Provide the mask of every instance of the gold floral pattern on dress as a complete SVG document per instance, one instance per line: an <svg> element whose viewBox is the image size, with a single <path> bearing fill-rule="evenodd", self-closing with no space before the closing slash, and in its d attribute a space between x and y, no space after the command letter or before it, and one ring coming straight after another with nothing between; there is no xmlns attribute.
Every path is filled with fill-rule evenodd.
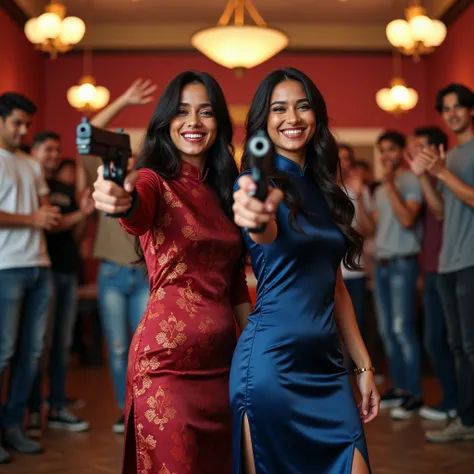
<svg viewBox="0 0 474 474"><path fill-rule="evenodd" d="M196 303L201 302L202 296L197 292L193 292L191 288L192 280L188 279L186 282L187 286L186 288L178 288L178 292L181 297L182 298L178 298L177 303L180 308L186 311L191 318L194 318L197 313L198 309Z"/></svg>
<svg viewBox="0 0 474 474"><path fill-rule="evenodd" d="M167 252L162 255L158 258L158 262L160 266L164 267L162 271L163 276L172 283L177 277L183 274L188 269L187 265L184 261L185 255L183 249L178 248L174 241L169 248Z"/></svg>
<svg viewBox="0 0 474 474"><path fill-rule="evenodd" d="M189 370L192 368L198 368L199 364L193 361L193 358L192 358L194 350L193 347L189 347L186 352L186 354L184 358L180 360L177 361L176 365L176 369L181 370Z"/></svg>
<svg viewBox="0 0 474 474"><path fill-rule="evenodd" d="M201 252L200 252L198 256L200 264L204 265L203 273L211 273L211 269L216 266L218 266L220 262L218 262L217 257L218 255L216 249L215 243L213 240L209 248L207 248Z"/></svg>
<svg viewBox="0 0 474 474"><path fill-rule="evenodd" d="M143 317L139 323L136 329L133 340L137 342L134 345L134 351L137 352L140 344L140 339L138 336L144 331L146 320L148 318Z"/></svg>
<svg viewBox="0 0 474 474"><path fill-rule="evenodd" d="M175 195L171 190L168 184L164 181L162 181L163 185L165 189L163 196L164 201L172 208L179 208L184 207L182 203Z"/></svg>
<svg viewBox="0 0 474 474"><path fill-rule="evenodd" d="M199 330L202 334L202 348L205 350L212 350L213 343L215 339L216 332L216 328L214 320L210 317L206 317L203 322L201 321L198 327Z"/></svg>
<svg viewBox="0 0 474 474"><path fill-rule="evenodd" d="M144 427L140 422L137 426L137 446L138 458L142 461L143 465L143 469L139 470L139 474L153 474L152 467L153 469L153 463L149 452L156 449L156 441L154 437L150 434L145 437L142 432ZM137 464L140 465L140 462Z"/></svg>
<svg viewBox="0 0 474 474"><path fill-rule="evenodd" d="M146 419L151 423L158 425L160 432L164 430L167 423L174 418L177 412L175 408L172 405L171 400L171 396L166 394L160 385L154 396L150 396L147 401L149 408L145 413Z"/></svg>
<svg viewBox="0 0 474 474"><path fill-rule="evenodd" d="M167 468L165 463L163 463L161 468L158 474L177 474L175 473L171 473L171 471Z"/></svg>
<svg viewBox="0 0 474 474"><path fill-rule="evenodd" d="M184 217L188 225L184 226L182 230L183 235L188 239L195 242L202 240L203 236L201 226L194 216L191 214L185 214Z"/></svg>
<svg viewBox="0 0 474 474"><path fill-rule="evenodd" d="M147 353L150 349L149 344L144 348L144 352L136 359L135 363L134 386L134 390L135 396L140 396L144 394L152 385L152 380L148 372L150 370L155 371L160 367L160 363L157 356L149 357Z"/></svg>
<svg viewBox="0 0 474 474"><path fill-rule="evenodd" d="M159 288L150 295L148 315L150 319L155 319L164 315L166 305L161 301L166 297L166 292L163 288Z"/></svg>
<svg viewBox="0 0 474 474"><path fill-rule="evenodd" d="M191 471L192 465L192 460L197 454L196 443L193 435L190 430L183 426L174 432L171 438L175 446L171 450L171 454L176 461L184 465L184 467L188 472Z"/></svg>
<svg viewBox="0 0 474 474"><path fill-rule="evenodd" d="M151 232L151 236L149 248L152 255L155 255L160 246L164 243L165 239L164 227L169 226L172 220L171 216L168 212L163 215L160 215L157 219L153 227Z"/></svg>
<svg viewBox="0 0 474 474"><path fill-rule="evenodd" d="M186 324L182 321L177 320L173 313L171 313L167 321L163 320L159 323L162 330L155 338L158 344L164 346L162 347L169 350L167 352L169 356L174 348L185 343L187 339L187 337L183 332L186 326Z"/></svg>

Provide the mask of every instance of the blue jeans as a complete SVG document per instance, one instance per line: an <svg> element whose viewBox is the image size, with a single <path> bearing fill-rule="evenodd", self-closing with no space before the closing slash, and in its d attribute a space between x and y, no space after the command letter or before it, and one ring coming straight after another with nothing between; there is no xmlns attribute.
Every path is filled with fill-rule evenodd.
<svg viewBox="0 0 474 474"><path fill-rule="evenodd" d="M445 312L448 332L448 342L454 355L459 388L458 413L463 423L468 426L474 426L474 266L454 272L439 275L439 286Z"/></svg>
<svg viewBox="0 0 474 474"><path fill-rule="evenodd" d="M69 356L77 313L77 291L78 283L76 274L59 273L53 270L54 303L52 309L52 315L49 322L47 342L47 348L43 357L33 385L29 406L30 412L39 412L42 404L42 389L45 364L49 362L50 405L51 409L62 409L66 403L66 385Z"/></svg>
<svg viewBox="0 0 474 474"><path fill-rule="evenodd" d="M98 280L100 315L101 321L108 347L110 368L114 383L117 402L119 407L123 409L125 402L125 395L128 352L131 336L135 331L146 309L149 296L149 284L143 268L124 266L107 261L103 261L100 266Z"/></svg>
<svg viewBox="0 0 474 474"><path fill-rule="evenodd" d="M385 263L376 262L374 292L376 312L379 331L389 363L391 376L393 381L393 388L402 390L414 396L421 396L421 351L416 329L415 316L416 282L418 274L418 262L416 258L401 258L391 260Z"/></svg>
<svg viewBox="0 0 474 474"><path fill-rule="evenodd" d="M354 278L348 278L344 280L346 287L351 298L355 313L359 329L363 338L365 339L365 306L366 284L367 280L365 276Z"/></svg>
<svg viewBox="0 0 474 474"><path fill-rule="evenodd" d="M448 344L447 329L446 321L438 285L439 275L435 272L426 272L423 295L423 303L425 316L424 333L425 337L424 342L425 347L430 359L433 370L439 381L443 392L443 399L441 403L442 409L447 410L457 409L457 383L455 373L455 367L453 354Z"/></svg>
<svg viewBox="0 0 474 474"><path fill-rule="evenodd" d="M37 369L39 360L43 352L46 327L52 299L52 281L50 269L45 267L31 267L0 270L0 394L4 371L11 359L11 371L6 404L1 415L1 422L4 428L22 424L27 404Z"/></svg>

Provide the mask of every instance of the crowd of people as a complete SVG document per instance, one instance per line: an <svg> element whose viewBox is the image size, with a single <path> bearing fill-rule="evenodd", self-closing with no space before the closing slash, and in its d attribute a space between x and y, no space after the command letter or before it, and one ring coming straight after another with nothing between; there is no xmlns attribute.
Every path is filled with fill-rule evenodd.
<svg viewBox="0 0 474 474"><path fill-rule="evenodd" d="M338 144L330 129L325 99L312 80L302 72L288 67L269 74L257 88L246 120L246 140L240 173L232 152L233 128L223 90L210 74L186 71L174 78L163 92L148 126L140 154L131 157L124 185L104 179L100 157L61 159L61 136L50 131L34 136L29 155L22 148L37 108L22 94L11 92L0 95L0 384L8 367L8 393L0 413L4 447L0 446L0 463L10 461L9 450L32 454L42 453L42 446L31 437L42 428L42 406L48 405L47 426L51 429L87 431L90 423L72 414L66 392L68 361L77 310L78 275L82 264L78 247L92 215L97 218L94 257L100 261L97 284L100 315L117 402L123 413L112 429L125 435L123 473L189 472L205 474L275 472L341 473L364 474L372 472L363 426L387 408L394 420L417 416L447 422L442 429L426 431L426 440L439 443L474 439L474 326L473 322L474 222L474 92L461 84L450 84L438 93L434 105L457 142L450 146L442 128L421 124L409 138L396 130L385 131L377 141L383 171L379 181L373 180L369 164L356 159L350 144ZM389 368L390 389L380 396L375 381L375 370L365 345L367 276L371 276L376 318ZM424 405L421 383L421 347L417 332L415 302L420 275L423 281L424 343L434 372L442 387L443 399L434 407ZM123 109L151 102L156 87L138 79L127 91L90 121L103 129ZM247 143L259 131L270 141L273 155L266 165L269 179L265 200L256 199L253 166ZM258 283L256 304L252 306L246 282L246 263L249 259ZM360 394L354 394L349 375L353 373ZM49 396L42 400L45 379Z"/></svg>

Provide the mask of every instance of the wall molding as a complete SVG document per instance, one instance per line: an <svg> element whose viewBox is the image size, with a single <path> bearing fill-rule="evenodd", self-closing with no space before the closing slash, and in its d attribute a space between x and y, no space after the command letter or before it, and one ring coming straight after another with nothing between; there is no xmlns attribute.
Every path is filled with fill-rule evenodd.
<svg viewBox="0 0 474 474"><path fill-rule="evenodd" d="M30 18L20 6L13 0L0 0L0 6L7 14L19 27L23 29L25 24Z"/></svg>
<svg viewBox="0 0 474 474"><path fill-rule="evenodd" d="M440 19L449 28L464 12L474 1L474 0L456 0L443 14Z"/></svg>

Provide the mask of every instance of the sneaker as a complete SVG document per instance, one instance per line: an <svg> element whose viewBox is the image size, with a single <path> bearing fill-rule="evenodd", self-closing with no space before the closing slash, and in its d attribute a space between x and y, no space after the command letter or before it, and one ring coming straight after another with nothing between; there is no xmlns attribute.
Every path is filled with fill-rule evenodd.
<svg viewBox="0 0 474 474"><path fill-rule="evenodd" d="M75 409L80 409L84 407L85 405L85 401L81 399L75 398L67 398L65 402L65 405L70 408ZM51 408L50 398L45 403L45 405L49 408Z"/></svg>
<svg viewBox="0 0 474 474"><path fill-rule="evenodd" d="M58 429L76 432L81 432L89 430L89 423L77 417L70 412L65 408L57 410L50 410L48 417L48 427L54 429Z"/></svg>
<svg viewBox="0 0 474 474"><path fill-rule="evenodd" d="M464 426L460 418L456 418L450 422L447 426L440 430L430 430L425 433L425 438L428 442L435 443L447 443L459 441L474 441L474 426Z"/></svg>
<svg viewBox="0 0 474 474"><path fill-rule="evenodd" d="M41 413L37 412L30 412L30 413L28 417L27 432L28 436L32 437L33 438L40 438L41 436Z"/></svg>
<svg viewBox="0 0 474 474"><path fill-rule="evenodd" d="M421 417L427 420L434 421L446 421L450 419L453 419L457 417L457 412L455 409L447 410L440 404L432 407L426 406L422 407L419 413Z"/></svg>
<svg viewBox="0 0 474 474"><path fill-rule="evenodd" d="M385 393L381 398L380 409L395 408L401 406L404 402L406 397L398 392L392 388Z"/></svg>
<svg viewBox="0 0 474 474"><path fill-rule="evenodd" d="M43 452L43 450L40 444L30 439L26 434L21 426L15 426L5 430L4 435L4 441L6 446L12 449L21 453L28 454L39 454Z"/></svg>
<svg viewBox="0 0 474 474"><path fill-rule="evenodd" d="M7 451L0 445L0 464L5 464L10 462L11 460L11 458Z"/></svg>
<svg viewBox="0 0 474 474"><path fill-rule="evenodd" d="M120 419L113 425L113 432L117 434L123 434L124 432L125 417L123 414Z"/></svg>
<svg viewBox="0 0 474 474"><path fill-rule="evenodd" d="M400 406L392 409L390 413L392 419L405 420L409 419L418 414L420 410L423 406L423 402L421 398L415 397L410 396L405 399L404 403Z"/></svg>

